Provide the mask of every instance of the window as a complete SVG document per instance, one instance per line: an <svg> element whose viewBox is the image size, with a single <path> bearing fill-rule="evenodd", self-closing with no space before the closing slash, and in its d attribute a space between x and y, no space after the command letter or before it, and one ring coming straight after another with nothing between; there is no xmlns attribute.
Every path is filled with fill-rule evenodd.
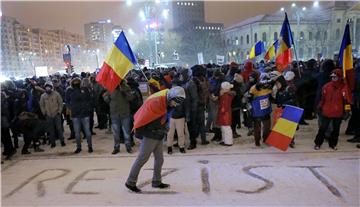
<svg viewBox="0 0 360 207"><path fill-rule="evenodd" d="M239 45L239 41L237 36L235 39L235 45Z"/></svg>
<svg viewBox="0 0 360 207"><path fill-rule="evenodd" d="M274 32L274 41L278 40L278 33L276 32Z"/></svg>
<svg viewBox="0 0 360 207"><path fill-rule="evenodd" d="M337 41L340 37L340 29L336 29L336 39Z"/></svg>
<svg viewBox="0 0 360 207"><path fill-rule="evenodd" d="M255 33L254 36L254 41L256 44L257 40L257 33Z"/></svg>
<svg viewBox="0 0 360 207"><path fill-rule="evenodd" d="M305 58L303 57L304 53L304 50L305 49L301 48L299 50L299 58L301 59Z"/></svg>
<svg viewBox="0 0 360 207"><path fill-rule="evenodd" d="M308 49L308 57L313 57L312 52L312 48L310 46Z"/></svg>
<svg viewBox="0 0 360 207"><path fill-rule="evenodd" d="M240 44L243 45L243 36L241 36L240 39Z"/></svg>
<svg viewBox="0 0 360 207"><path fill-rule="evenodd" d="M337 23L341 23L341 19L339 17L337 20Z"/></svg>
<svg viewBox="0 0 360 207"><path fill-rule="evenodd" d="M325 31L324 34L324 40L327 40L327 31Z"/></svg>
<svg viewBox="0 0 360 207"><path fill-rule="evenodd" d="M262 37L262 41L266 42L266 32L263 32Z"/></svg>
<svg viewBox="0 0 360 207"><path fill-rule="evenodd" d="M320 40L320 31L317 31L315 38L315 40Z"/></svg>
<svg viewBox="0 0 360 207"><path fill-rule="evenodd" d="M230 43L230 39L227 39L227 44L229 47Z"/></svg>
<svg viewBox="0 0 360 207"><path fill-rule="evenodd" d="M300 40L304 40L305 39L304 36L304 32L301 31L300 34Z"/></svg>
<svg viewBox="0 0 360 207"><path fill-rule="evenodd" d="M249 34L248 36L247 34L246 39L247 44L249 44Z"/></svg>
<svg viewBox="0 0 360 207"><path fill-rule="evenodd" d="M314 39L313 38L312 32L309 32L309 39L310 41Z"/></svg>

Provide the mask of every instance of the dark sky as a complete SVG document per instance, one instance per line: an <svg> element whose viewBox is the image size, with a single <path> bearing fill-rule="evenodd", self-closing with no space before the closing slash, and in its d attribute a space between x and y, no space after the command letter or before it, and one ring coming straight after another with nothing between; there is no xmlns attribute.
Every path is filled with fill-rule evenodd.
<svg viewBox="0 0 360 207"><path fill-rule="evenodd" d="M125 5L125 2L105 2L95 1L85 2L87 1L79 2L11 2L7 1L1 3L1 7L3 15L14 17L24 24L34 27L38 27L46 29L63 29L81 34L83 34L83 24L102 19L112 19L114 23L125 27L137 29L140 22L138 15L139 11L139 7L134 3L130 8ZM205 7L206 20L210 22L218 22L223 23L227 26L253 16L260 14L272 13L278 11L281 6L285 6L290 7L290 2L282 2L278 1L274 2L244 1L234 1L230 2L218 1L206 1Z"/></svg>

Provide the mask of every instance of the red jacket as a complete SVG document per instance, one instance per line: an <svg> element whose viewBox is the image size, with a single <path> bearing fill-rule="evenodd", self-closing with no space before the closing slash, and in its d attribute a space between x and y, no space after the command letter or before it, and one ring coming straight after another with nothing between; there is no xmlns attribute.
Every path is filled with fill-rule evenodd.
<svg viewBox="0 0 360 207"><path fill-rule="evenodd" d="M340 118L343 116L345 103L346 104L350 103L351 100L349 100L349 94L346 85L341 81L333 82L335 81L330 81L330 82L324 85L322 89L322 96L319 105L322 111L322 115L328 118Z"/></svg>
<svg viewBox="0 0 360 207"><path fill-rule="evenodd" d="M216 124L222 126L231 126L232 120L232 105L233 95L229 94L230 93L226 93L222 95L221 94L219 101L218 115L217 116Z"/></svg>

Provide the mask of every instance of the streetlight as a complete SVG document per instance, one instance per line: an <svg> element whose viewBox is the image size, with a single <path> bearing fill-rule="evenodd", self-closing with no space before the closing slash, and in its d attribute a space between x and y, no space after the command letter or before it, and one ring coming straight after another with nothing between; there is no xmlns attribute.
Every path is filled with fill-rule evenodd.
<svg viewBox="0 0 360 207"><path fill-rule="evenodd" d="M302 11L306 11L306 7L304 7L303 6Z"/></svg>
<svg viewBox="0 0 360 207"><path fill-rule="evenodd" d="M280 7L282 8L280 9L282 12L286 10L285 9L284 7Z"/></svg>
<svg viewBox="0 0 360 207"><path fill-rule="evenodd" d="M296 7L296 5L297 4L293 3L292 2L291 7L295 8L293 7Z"/></svg>
<svg viewBox="0 0 360 207"><path fill-rule="evenodd" d="M318 7L319 5L319 1L314 1L313 6L314 7Z"/></svg>
<svg viewBox="0 0 360 207"><path fill-rule="evenodd" d="M132 0L126 0L126 4L127 6L131 6L132 4Z"/></svg>

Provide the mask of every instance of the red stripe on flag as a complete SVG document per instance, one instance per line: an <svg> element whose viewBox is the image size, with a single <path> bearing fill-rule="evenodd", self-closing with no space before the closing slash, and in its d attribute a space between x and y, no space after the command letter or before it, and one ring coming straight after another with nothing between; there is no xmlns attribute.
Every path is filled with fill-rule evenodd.
<svg viewBox="0 0 360 207"><path fill-rule="evenodd" d="M286 50L278 56L276 58L276 65L279 72L283 72L286 68L292 61L292 50L291 48L287 50Z"/></svg>
<svg viewBox="0 0 360 207"><path fill-rule="evenodd" d="M349 69L351 70L347 70L345 71L346 75L345 73L346 77L345 75L346 82L351 92L352 91L355 89L355 73L354 69Z"/></svg>
<svg viewBox="0 0 360 207"><path fill-rule="evenodd" d="M111 93L115 90L116 87L120 84L121 80L121 79L115 72L111 67L104 62L102 67L100 71L97 75L96 77L96 81L105 88Z"/></svg>
<svg viewBox="0 0 360 207"><path fill-rule="evenodd" d="M286 136L283 135L277 132L273 131L272 131L266 140L266 143L270 145L283 151L286 151L288 148L289 144L290 144L292 139L290 137Z"/></svg>

